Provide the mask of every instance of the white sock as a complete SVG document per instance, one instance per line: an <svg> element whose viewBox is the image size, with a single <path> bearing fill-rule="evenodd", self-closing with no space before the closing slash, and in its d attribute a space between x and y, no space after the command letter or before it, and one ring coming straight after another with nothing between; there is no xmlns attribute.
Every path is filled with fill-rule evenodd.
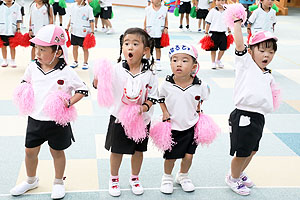
<svg viewBox="0 0 300 200"><path fill-rule="evenodd" d="M37 177L35 176L31 177L27 177L26 183L27 182L28 184L32 184L36 181Z"/></svg>
<svg viewBox="0 0 300 200"><path fill-rule="evenodd" d="M58 184L63 185L64 183L63 184L63 179L59 179L55 178L54 180L54 184Z"/></svg>
<svg viewBox="0 0 300 200"><path fill-rule="evenodd" d="M231 176L230 175L230 180L236 183L237 182L239 181L239 178L234 178Z"/></svg>

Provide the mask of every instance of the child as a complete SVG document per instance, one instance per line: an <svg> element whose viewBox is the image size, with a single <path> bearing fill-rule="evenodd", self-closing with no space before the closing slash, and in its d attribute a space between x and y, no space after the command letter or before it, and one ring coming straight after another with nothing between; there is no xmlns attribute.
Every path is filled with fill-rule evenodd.
<svg viewBox="0 0 300 200"><path fill-rule="evenodd" d="M70 19L69 23L67 27L67 31L71 26L71 43L73 46L73 53L74 61L71 65L70 67L74 68L78 67L78 48L79 46L83 48L84 56L84 62L82 68L83 70L87 70L89 68L88 63L89 52L88 49L84 49L83 46L83 42L86 35L90 33L94 34L94 22L93 9L84 1L86 0L76 0L76 2L72 7Z"/></svg>
<svg viewBox="0 0 300 200"><path fill-rule="evenodd" d="M183 24L182 26L183 22L184 15L185 13L186 21L186 25L187 23L186 27L187 31L190 31L189 24L189 16L191 9L191 0L180 0L179 12L180 14L180 25L179 27L182 31L183 29ZM175 7L178 7L178 0L176 0L175 5Z"/></svg>
<svg viewBox="0 0 300 200"><path fill-rule="evenodd" d="M58 13L59 17L60 26L62 26L63 22L63 17L66 13L65 8L61 7L60 8L59 1L60 0L55 0L53 6L54 22L56 22L56 17ZM62 0L64 1L66 0Z"/></svg>
<svg viewBox="0 0 300 200"><path fill-rule="evenodd" d="M195 188L191 180L188 176L188 173L192 163L193 155L195 153L197 146L194 140L194 128L199 118L200 108L201 103L208 98L210 91L208 85L200 80L195 74L198 65L197 61L198 55L197 50L193 46L185 44L180 45L176 45L170 48L169 55L171 64L172 75L167 77L165 81L163 82L159 92L159 101L163 114L163 121L171 121L172 137L175 144L170 151L165 151L163 157L165 158L164 167L164 173L161 184L160 191L166 194L171 194L173 191L173 179L172 172L176 159L182 159L180 170L176 176L175 182L181 185L182 189L186 192L194 191Z"/></svg>
<svg viewBox="0 0 300 200"><path fill-rule="evenodd" d="M162 33L163 31L166 35L168 32L168 19L167 15L168 9L166 6L162 5L161 0L152 0L152 5L149 6L145 8L146 14L144 22L144 28L151 37L152 38L154 38L155 44L156 57L156 61L155 66L156 66L156 70L161 70L160 60L161 56L161 47L162 49L161 43L161 39Z"/></svg>
<svg viewBox="0 0 300 200"><path fill-rule="evenodd" d="M28 118L28 122L25 143L25 162L27 174L27 180L11 189L10 193L15 196L24 194L29 190L38 187L39 179L36 175L36 171L38 162L38 155L42 144L47 140L50 147L50 151L54 161L55 175L51 198L58 199L65 197L65 190L63 178L66 162L64 151L69 147L74 139L70 123L65 126L58 125L53 121L44 113L43 109L46 103L46 99L51 93L61 91L71 94L72 92L76 92L69 100L65 100L65 106L69 107L77 102L84 96L88 96L88 90L84 82L82 82L76 72L67 66L67 49L65 45L67 36L65 32L61 27L53 25L46 25L38 31L35 38L30 41L36 45L36 55L37 59L29 64L23 77L23 81L30 81L34 91L34 109Z"/></svg>
<svg viewBox="0 0 300 200"><path fill-rule="evenodd" d="M199 19L198 24L198 30L199 34L202 30L201 29L201 24L203 19L203 32L205 32L205 19L208 13L209 13L209 9L211 8L211 3L214 1L210 0L195 0L198 1L197 8L196 6L197 12L197 14L196 18Z"/></svg>
<svg viewBox="0 0 300 200"><path fill-rule="evenodd" d="M107 150L111 150L110 163L111 176L109 182L109 194L112 196L120 196L121 192L119 182L119 170L122 160L123 154L131 154L131 176L129 180L133 194L140 195L144 191L140 181L139 176L143 159L143 152L147 151L148 136L141 143L136 143L125 135L124 129L119 121L120 112L128 103L126 92L122 93L125 90L124 85L130 83L134 84L132 86L138 90L140 95L134 102L132 98L130 102L139 105L140 105L140 111L148 130L149 130L150 122L153 111L152 105L156 102L157 96L157 88L158 82L155 73L152 71L151 66L154 61L149 64L147 59L143 59L143 57L148 51L153 52L153 45L151 42L150 37L143 29L137 28L128 28L120 38L120 54L119 63L113 66L113 83L114 105L111 111L110 121L106 138L105 147ZM126 59L121 62L121 52ZM96 78L94 81L94 87L99 82Z"/></svg>
<svg viewBox="0 0 300 200"><path fill-rule="evenodd" d="M5 1L0 3L0 37L4 44L2 48L1 47L3 59L1 66L3 67L7 67L8 66L7 55L7 46L9 46L9 38L15 37L14 36L16 32L20 32L20 25L22 21L21 8L18 4L15 3L11 0L3 0ZM16 53L15 48L10 47L11 61L10 65L14 68L16 67L15 58Z"/></svg>
<svg viewBox="0 0 300 200"><path fill-rule="evenodd" d="M100 0L100 5L101 9L100 16L102 24L102 32L109 34L113 33L114 31L112 27L112 25L109 19L111 18L112 14L112 4L111 0Z"/></svg>
<svg viewBox="0 0 300 200"><path fill-rule="evenodd" d="M212 69L217 69L217 66L222 69L225 67L221 61L222 56L223 56L225 51L227 48L227 39L226 32L228 29L228 34L232 34L231 33L230 29L226 26L224 18L225 10L224 8L225 0L215 0L216 6L216 7L210 10L205 20L206 21L206 25L205 34L208 35L208 33L212 33L211 39L212 39L214 43L214 47L208 50L211 51ZM217 61L215 60L216 58L216 53L219 48L219 52L217 57Z"/></svg>
<svg viewBox="0 0 300 200"><path fill-rule="evenodd" d="M247 26L248 20L250 16L251 12L249 11L249 7L256 2L254 1L256 0L239 0L239 4L240 3L245 7L247 14L247 19L245 23L245 26Z"/></svg>
<svg viewBox="0 0 300 200"><path fill-rule="evenodd" d="M265 122L264 115L273 111L273 104L271 84L274 84L274 79L270 70L266 68L272 60L277 49L276 38L271 32L265 31L257 32L250 38L249 45L249 49L246 48L243 41L243 37L241 29L241 19L236 19L234 26L234 39L236 46L235 70L236 78L234 90L234 102L236 109L230 114L229 125L231 128L230 138L231 142L230 156L234 156L231 163L231 174L227 174L225 181L233 191L241 195L250 195L250 189L254 184L244 172L253 157L258 150L260 140L262 136L263 129Z"/></svg>
<svg viewBox="0 0 300 200"><path fill-rule="evenodd" d="M276 18L276 11L273 9L272 8L274 1L275 0L261 0L260 2L260 6L255 10L254 10L249 19L247 28L248 34L254 34L255 32L265 30L270 32L274 32L274 28L277 21Z"/></svg>
<svg viewBox="0 0 300 200"><path fill-rule="evenodd" d="M48 0L34 0L30 7L30 12L29 31L29 35L33 38L34 38L38 31L44 26L49 24L53 24L53 16L52 5L51 7ZM31 44L32 48L31 55L31 60L34 60L35 58L35 46L32 42Z"/></svg>

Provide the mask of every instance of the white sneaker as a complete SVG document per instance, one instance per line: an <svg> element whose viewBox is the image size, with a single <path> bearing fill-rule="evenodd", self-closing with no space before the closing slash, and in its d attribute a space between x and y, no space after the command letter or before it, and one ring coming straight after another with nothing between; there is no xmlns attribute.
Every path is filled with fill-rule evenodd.
<svg viewBox="0 0 300 200"><path fill-rule="evenodd" d="M224 64L220 61L217 61L217 64L219 68L223 69L224 68Z"/></svg>
<svg viewBox="0 0 300 200"><path fill-rule="evenodd" d="M89 67L88 63L84 63L82 67L83 70L87 70Z"/></svg>
<svg viewBox="0 0 300 200"><path fill-rule="evenodd" d="M16 68L17 66L15 62L16 61L12 61L11 60L10 65L12 68Z"/></svg>
<svg viewBox="0 0 300 200"><path fill-rule="evenodd" d="M75 68L78 67L78 62L74 61L70 66L71 68Z"/></svg>
<svg viewBox="0 0 300 200"><path fill-rule="evenodd" d="M34 183L30 184L25 181L20 184L15 186L15 187L10 190L10 194L14 196L22 195L23 194L30 190L37 188L39 184L39 178L37 177Z"/></svg>
<svg viewBox="0 0 300 200"><path fill-rule="evenodd" d="M165 176L167 175L163 175L161 184L160 189L161 192L165 194L172 194L173 192L173 176L171 175Z"/></svg>
<svg viewBox="0 0 300 200"><path fill-rule="evenodd" d="M106 34L110 34L114 33L114 29L112 28L111 28L107 30L106 33Z"/></svg>
<svg viewBox="0 0 300 200"><path fill-rule="evenodd" d="M162 71L162 67L160 63L160 61L155 61L155 67L156 71Z"/></svg>
<svg viewBox="0 0 300 200"><path fill-rule="evenodd" d="M191 192L195 190L195 186L193 184L191 180L188 176L188 173L183 174L178 172L176 176L175 182L178 184L180 184L182 188L185 192Z"/></svg>
<svg viewBox="0 0 300 200"><path fill-rule="evenodd" d="M216 63L212 63L211 69L215 70L216 68L217 70L217 66Z"/></svg>
<svg viewBox="0 0 300 200"><path fill-rule="evenodd" d="M144 190L138 177L136 178L130 179L129 182L130 183L132 192L136 195L140 195L143 194Z"/></svg>
<svg viewBox="0 0 300 200"><path fill-rule="evenodd" d="M254 185L253 181L245 174L247 173L242 172L242 175L241 173L240 178L244 185L249 188L253 187Z"/></svg>
<svg viewBox="0 0 300 200"><path fill-rule="evenodd" d="M96 26L94 29L94 32L97 32L98 30L98 28Z"/></svg>
<svg viewBox="0 0 300 200"><path fill-rule="evenodd" d="M3 60L2 64L1 62L1 67L7 67L8 65L7 61Z"/></svg>
<svg viewBox="0 0 300 200"><path fill-rule="evenodd" d="M235 192L240 195L246 196L244 195L249 195L251 190L247 187L245 186L241 180L241 178L239 181L235 182L232 181L230 177L232 176L229 174L225 177L225 181L228 186Z"/></svg>
<svg viewBox="0 0 300 200"><path fill-rule="evenodd" d="M108 29L104 28L101 28L101 32L105 33L109 30Z"/></svg>
<svg viewBox="0 0 300 200"><path fill-rule="evenodd" d="M115 179L110 179L109 182L109 194L114 197L120 196L121 194L121 192L119 182L119 178Z"/></svg>
<svg viewBox="0 0 300 200"><path fill-rule="evenodd" d="M52 189L51 198L54 199L62 199L65 195L65 188L64 184L54 184Z"/></svg>

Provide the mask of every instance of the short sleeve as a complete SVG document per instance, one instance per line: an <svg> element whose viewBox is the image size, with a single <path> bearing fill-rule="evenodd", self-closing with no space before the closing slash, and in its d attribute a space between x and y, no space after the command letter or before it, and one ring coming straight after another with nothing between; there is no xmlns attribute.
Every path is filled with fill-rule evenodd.
<svg viewBox="0 0 300 200"><path fill-rule="evenodd" d="M202 87L201 96L201 100L208 100L210 93L210 88L208 84L207 83L203 83L203 81L201 85Z"/></svg>
<svg viewBox="0 0 300 200"><path fill-rule="evenodd" d="M88 5L89 11L88 9L89 13L89 21L91 22L95 20L94 17L93 13L93 9L89 6Z"/></svg>
<svg viewBox="0 0 300 200"><path fill-rule="evenodd" d="M18 6L19 10L18 8L19 11L17 13L17 23L22 23L22 19L21 8L22 7Z"/></svg>
<svg viewBox="0 0 300 200"><path fill-rule="evenodd" d="M88 95L88 91L89 93L88 87L86 85L80 78L75 71L72 71L72 80L70 84L71 89L77 93L83 94L83 95L87 97Z"/></svg>
<svg viewBox="0 0 300 200"><path fill-rule="evenodd" d="M213 15L214 9L211 9L205 19L205 23L206 22L209 24L213 23L212 22Z"/></svg>
<svg viewBox="0 0 300 200"><path fill-rule="evenodd" d="M25 71L25 72L21 80L22 80L22 82L26 81L24 82L30 82L31 81L32 73L32 66L33 65L29 64Z"/></svg>
<svg viewBox="0 0 300 200"><path fill-rule="evenodd" d="M161 86L159 90L158 101L158 103L164 103L165 101L165 100L167 93L166 86L166 82L164 82Z"/></svg>
<svg viewBox="0 0 300 200"><path fill-rule="evenodd" d="M156 103L156 102L158 99L158 81L156 75L153 74L149 83L148 89L149 87L149 91L148 95L147 100L151 101L152 103Z"/></svg>
<svg viewBox="0 0 300 200"><path fill-rule="evenodd" d="M252 24L255 22L257 16L257 12L259 11L256 10L254 11L253 12L249 18L248 21L251 25Z"/></svg>
<svg viewBox="0 0 300 200"><path fill-rule="evenodd" d="M245 45L245 49L242 51L237 51L236 49L235 54L235 65L234 63L235 69L240 68L240 69L244 68L248 68L248 65L249 67L252 59L251 55L247 52L247 49Z"/></svg>

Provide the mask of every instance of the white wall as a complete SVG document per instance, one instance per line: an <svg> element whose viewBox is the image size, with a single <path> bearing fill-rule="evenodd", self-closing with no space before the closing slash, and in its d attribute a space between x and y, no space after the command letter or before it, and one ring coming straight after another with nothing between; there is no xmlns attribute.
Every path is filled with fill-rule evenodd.
<svg viewBox="0 0 300 200"><path fill-rule="evenodd" d="M115 4L127 5L132 6L143 6L141 7L147 6L147 2L149 1L146 0L113 0L111 1Z"/></svg>

